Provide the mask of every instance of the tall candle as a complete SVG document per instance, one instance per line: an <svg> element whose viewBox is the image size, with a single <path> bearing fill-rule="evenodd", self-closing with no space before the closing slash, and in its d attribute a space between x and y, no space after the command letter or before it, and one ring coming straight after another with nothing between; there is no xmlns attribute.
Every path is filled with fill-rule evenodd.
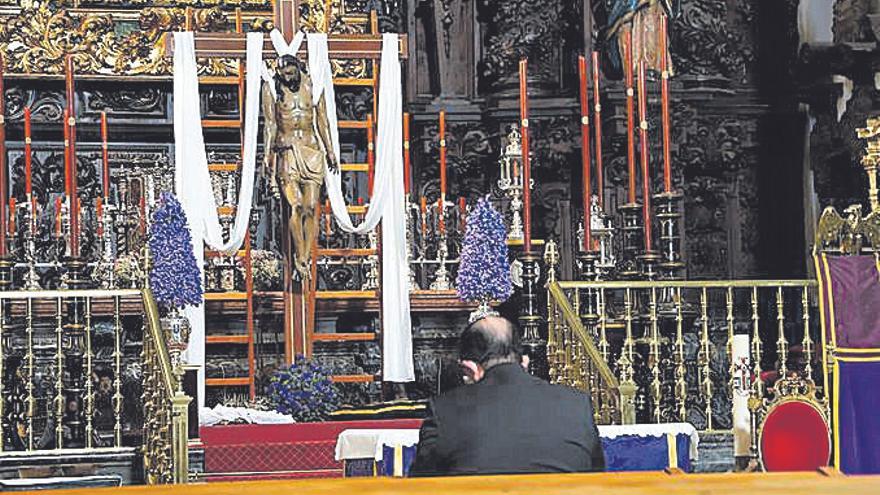
<svg viewBox="0 0 880 495"><path fill-rule="evenodd" d="M109 155L108 144L108 138L107 119L106 112L101 111L101 130L102 146L103 194L103 201L108 201L110 188Z"/></svg>
<svg viewBox="0 0 880 495"><path fill-rule="evenodd" d="M27 197L31 197L32 193L32 141L31 118L31 112L29 107L25 107L24 112L24 120L25 142L24 152L25 164L25 191Z"/></svg>
<svg viewBox="0 0 880 495"><path fill-rule="evenodd" d="M332 212L330 202L329 200L325 200L325 206L324 211L326 212L325 219L325 232L328 237L332 234L331 226L332 220Z"/></svg>
<svg viewBox="0 0 880 495"><path fill-rule="evenodd" d="M645 60L639 61L638 85L640 132L640 153L642 177L644 248L646 252L651 250L652 245L651 210L651 195L649 163L648 134L647 111L647 101L645 71Z"/></svg>
<svg viewBox="0 0 880 495"><path fill-rule="evenodd" d="M97 231L97 235L99 238L103 236L103 206L102 197L98 196L96 199L96 209Z"/></svg>
<svg viewBox="0 0 880 495"><path fill-rule="evenodd" d="M374 145L373 118L372 114L367 114L367 153L368 175L368 198L372 197L374 182L374 172L375 166Z"/></svg>
<svg viewBox="0 0 880 495"><path fill-rule="evenodd" d="M664 172L664 193L670 193L672 189L671 172L670 130L669 99L669 84L668 53L667 40L668 20L666 15L661 15L660 43L661 61L661 88L663 139Z"/></svg>
<svg viewBox="0 0 880 495"><path fill-rule="evenodd" d="M585 58L582 54L578 59L579 81L579 90L581 115L582 167L584 224L584 251L592 251L591 220L591 198L592 194L591 173L590 136L589 111L589 105L587 91L587 85L586 62Z"/></svg>
<svg viewBox="0 0 880 495"><path fill-rule="evenodd" d="M520 112L522 144L523 190L523 212L524 234L524 251L527 253L531 252L531 224L530 175L529 138L528 104L527 83L527 59L521 59L519 67L519 80Z"/></svg>
<svg viewBox="0 0 880 495"><path fill-rule="evenodd" d="M66 108L63 113L64 124L63 127L64 149L64 188L65 200L71 196L71 171L70 148L70 129L67 123L69 116L69 112Z"/></svg>
<svg viewBox="0 0 880 495"><path fill-rule="evenodd" d="M411 173L410 142L410 114L405 112L403 115L403 137L404 141L403 145L404 151L404 191L407 196L410 192Z"/></svg>
<svg viewBox="0 0 880 495"><path fill-rule="evenodd" d="M441 199L445 201L445 197L447 189L447 172L446 167L447 163L446 146L446 127L445 110L441 110L439 116L439 135L440 171L440 191Z"/></svg>
<svg viewBox="0 0 880 495"><path fill-rule="evenodd" d="M146 204L145 197L142 190L139 203L140 215L140 229L142 234L146 235L146 226L147 222L146 215Z"/></svg>
<svg viewBox="0 0 880 495"><path fill-rule="evenodd" d="M75 257L79 257L79 204L78 197L76 147L75 93L74 84L74 70L73 57L68 53L65 62L66 101L68 112L68 119L66 124L69 128L70 185L70 246L71 256Z"/></svg>
<svg viewBox="0 0 880 495"><path fill-rule="evenodd" d="M628 182L628 204L636 204L636 178L634 132L634 99L633 76L632 47L632 31L630 28L624 38L624 64L626 95L627 127L627 160Z"/></svg>
<svg viewBox="0 0 880 495"><path fill-rule="evenodd" d="M597 193L600 207L604 208L604 174L603 169L602 146L601 106L600 99L599 72L598 51L592 51L592 70L593 82L594 104L594 123L596 158L596 171Z"/></svg>
<svg viewBox="0 0 880 495"><path fill-rule="evenodd" d="M441 235L445 233L445 219L444 202L442 197L437 199L438 230Z"/></svg>
<svg viewBox="0 0 880 495"><path fill-rule="evenodd" d="M10 237L16 235L16 227L15 223L16 217L16 198L13 196L9 198L9 219L8 228Z"/></svg>
<svg viewBox="0 0 880 495"><path fill-rule="evenodd" d="M4 60L2 52L0 52L0 257L6 256L7 252L6 239L6 219L5 204L7 193L7 185L8 181L7 176L6 151L5 114L5 95L4 72Z"/></svg>
<svg viewBox="0 0 880 495"><path fill-rule="evenodd" d="M56 236L60 237L62 233L62 196L55 196L55 232Z"/></svg>
<svg viewBox="0 0 880 495"><path fill-rule="evenodd" d="M31 212L30 216L29 229L32 235L36 233L36 227L38 215L38 208L37 201L35 197L31 197L30 204Z"/></svg>

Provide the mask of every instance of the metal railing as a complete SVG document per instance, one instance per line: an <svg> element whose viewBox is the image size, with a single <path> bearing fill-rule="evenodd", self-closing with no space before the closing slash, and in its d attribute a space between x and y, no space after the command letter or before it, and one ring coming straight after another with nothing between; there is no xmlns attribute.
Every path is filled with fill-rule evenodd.
<svg viewBox="0 0 880 495"><path fill-rule="evenodd" d="M52 290L0 292L0 457L87 451L91 453L143 447L146 482L154 483L186 481L186 406L189 400L180 390L179 381L173 370L155 305L149 291L123 289L119 290Z"/></svg>
<svg viewBox="0 0 880 495"><path fill-rule="evenodd" d="M811 280L738 280L734 281L677 281L549 282L548 287L548 357L551 381L575 386L592 394L597 418L604 423L660 422L687 421L706 431L731 430L733 393L736 387L751 397L762 397L778 378L795 374L817 378L816 383L822 384L822 347L815 344L819 337L816 282ZM736 370L733 355L734 334L749 335L749 376L735 384Z"/></svg>

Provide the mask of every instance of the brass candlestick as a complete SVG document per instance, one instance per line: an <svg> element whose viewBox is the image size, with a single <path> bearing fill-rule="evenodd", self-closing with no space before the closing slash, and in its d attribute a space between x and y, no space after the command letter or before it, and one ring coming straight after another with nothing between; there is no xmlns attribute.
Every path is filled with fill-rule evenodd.
<svg viewBox="0 0 880 495"><path fill-rule="evenodd" d="M435 273L435 279L430 288L434 291L445 291L451 289L451 283L449 279L449 273L446 267L449 251L448 253L447 237L445 232L440 234L440 243L438 249L438 256L437 261L439 265Z"/></svg>
<svg viewBox="0 0 880 495"><path fill-rule="evenodd" d="M681 192L672 191L655 195L654 199L657 206L657 212L656 216L660 227L659 235L660 247L660 260L658 265L661 277L667 280L682 280L682 273L685 267L681 254L683 249L680 231L681 214L680 203L683 196Z"/></svg>

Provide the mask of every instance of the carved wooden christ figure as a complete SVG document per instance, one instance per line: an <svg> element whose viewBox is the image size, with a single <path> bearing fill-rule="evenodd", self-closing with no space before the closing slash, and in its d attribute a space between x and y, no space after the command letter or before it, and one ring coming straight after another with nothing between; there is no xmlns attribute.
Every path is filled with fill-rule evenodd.
<svg viewBox="0 0 880 495"><path fill-rule="evenodd" d="M280 179L281 191L290 207L291 212L288 224L295 255L293 261L295 270L303 281L309 277L309 255L317 235L316 209L319 203L321 186L324 179L325 165L332 171L337 171L338 163L332 146L324 96L314 106L311 80L302 61L291 55L279 57L276 71L271 82L264 82L262 90L262 104L265 121L264 137L265 161L273 194L280 195L276 177Z"/></svg>

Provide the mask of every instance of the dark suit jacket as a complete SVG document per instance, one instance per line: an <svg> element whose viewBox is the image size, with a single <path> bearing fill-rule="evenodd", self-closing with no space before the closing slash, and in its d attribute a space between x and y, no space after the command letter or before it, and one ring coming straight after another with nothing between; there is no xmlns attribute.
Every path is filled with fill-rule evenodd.
<svg viewBox="0 0 880 495"><path fill-rule="evenodd" d="M597 429L593 420L593 409L589 396L570 388L551 384L527 374L519 364L502 364L489 369L479 383L457 388L432 400L428 416L421 429L417 455L410 472L410 476L432 476L478 474L585 472L604 470L605 463Z"/></svg>

